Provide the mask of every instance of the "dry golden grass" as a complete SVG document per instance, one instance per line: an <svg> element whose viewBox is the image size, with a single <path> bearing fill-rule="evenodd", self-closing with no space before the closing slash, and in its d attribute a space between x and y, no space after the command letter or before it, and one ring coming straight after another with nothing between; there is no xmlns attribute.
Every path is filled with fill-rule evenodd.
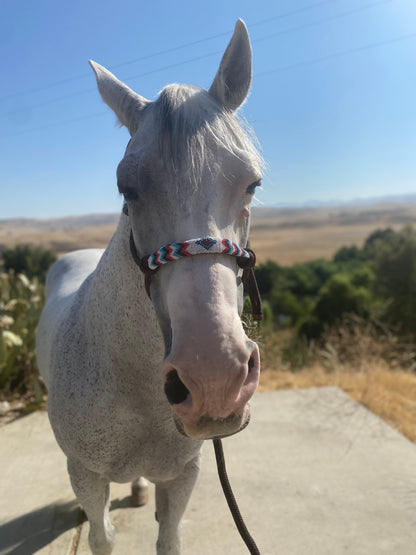
<svg viewBox="0 0 416 555"><path fill-rule="evenodd" d="M108 224L70 230L60 229L53 231L39 229L35 227L23 229L15 229L6 231L0 229L0 244L9 247L13 247L19 244L29 244L47 249L51 249L60 255L73 250L88 248L105 248L108 244L115 230L115 225Z"/></svg>
<svg viewBox="0 0 416 555"><path fill-rule="evenodd" d="M283 266L287 266L320 258L331 259L336 251L343 246L353 244L360 246L375 228L371 225L357 225L346 228L342 226L324 224L316 228L294 228L286 230L269 228L258 230L254 224L251 236L251 244L259 263L272 260Z"/></svg>
<svg viewBox="0 0 416 555"><path fill-rule="evenodd" d="M411 440L416 442L416 388L415 355L408 346L399 345L395 337L387 335L377 338L369 325L359 324L353 329L347 330L346 326L339 331L329 333L322 348L310 348L306 355L306 365L302 370L291 371L289 364L283 362L283 345L288 338L279 339L275 333L266 333L261 345L263 370L260 377L259 391L266 391L282 389L295 389L328 386L337 386Z"/></svg>
<svg viewBox="0 0 416 555"><path fill-rule="evenodd" d="M354 334L345 328L343 337L328 337L326 348L318 352L300 352L300 358L307 358L304 370L294 373L282 361L281 345L272 334L265 335L262 347L262 365L264 369L261 375L260 390L337 385L412 440L416 440L416 368L409 370L408 360L414 360L414 355L405 350L404 357L390 356L400 352L393 337L387 337L385 343L379 341L369 329ZM397 229L408 223L416 222L416 204L404 203L354 207L339 207L284 209L261 209L253 210L251 242L260 263L270 259L282 265L290 265L320 258L330 259L340 247L353 244L360 246L369 234L378 228L391 227ZM116 217L105 215L44 221L28 220L0 221L0 246L8 247L26 243L53 249L59 254L79 248L106 247L116 227Z"/></svg>
<svg viewBox="0 0 416 555"><path fill-rule="evenodd" d="M282 265L290 265L320 258L330 259L340 247L353 244L361 246L366 237L377 228L393 227L397 229L408 223L414 223L416 219L416 204L390 204L381 205L307 208L254 208L253 213L251 233L251 242L260 263L270 259ZM108 243L116 227L117 215L105 214L49 220L0 220L0 246L12 247L17 244L28 243L46 248L51 248L60 254L76 249L95 247L104 248Z"/></svg>
<svg viewBox="0 0 416 555"><path fill-rule="evenodd" d="M262 209L253 212L251 232L251 243L259 262L265 262L268 258L282 265L290 265L320 258L330 259L340 247L354 244L360 247L366 238L376 229L390 227L398 229L409 223L414 223L416 219L416 204L387 204L362 207L353 206L343 207L329 207L293 209Z"/></svg>
<svg viewBox="0 0 416 555"><path fill-rule="evenodd" d="M290 371L266 370L261 373L259 391L266 391L282 389L300 389L314 387L337 386L411 440L416 442L416 376L408 371L392 370L380 363L375 363L373 367L369 366L366 372L356 372L355 369L346 365L343 369L337 372L328 372L322 366L316 365L295 373Z"/></svg>

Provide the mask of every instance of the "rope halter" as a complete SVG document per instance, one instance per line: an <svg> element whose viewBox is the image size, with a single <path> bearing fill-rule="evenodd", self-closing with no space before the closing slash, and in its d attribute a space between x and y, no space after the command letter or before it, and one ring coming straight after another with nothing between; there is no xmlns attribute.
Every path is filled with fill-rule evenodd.
<svg viewBox="0 0 416 555"><path fill-rule="evenodd" d="M203 254L222 254L236 257L238 265L242 268L246 268L253 267L255 263L255 254L250 248L243 248L228 239L224 239L208 237L204 237L180 242L172 243L164 246L147 256L142 257L139 261L140 268L144 273L157 271L160 267L169 263L186 257ZM130 246L132 246L132 233L130 236Z"/></svg>
<svg viewBox="0 0 416 555"><path fill-rule="evenodd" d="M150 290L150 284L151 276L155 274L161 267L169 263L191 256L207 254L219 254L223 255L234 256L239 267L243 269L242 281L251 299L253 315L254 320L262 320L262 310L261 301L253 269L256 262L256 257L254 252L247 246L244 248L226 238L219 238L205 237L179 242L171 243L160 248L149 255L139 257L134 241L133 233L131 229L129 242L130 244L130 251L133 259L145 276L145 287L149 298L151 297ZM123 212L127 215L127 208L123 208Z"/></svg>

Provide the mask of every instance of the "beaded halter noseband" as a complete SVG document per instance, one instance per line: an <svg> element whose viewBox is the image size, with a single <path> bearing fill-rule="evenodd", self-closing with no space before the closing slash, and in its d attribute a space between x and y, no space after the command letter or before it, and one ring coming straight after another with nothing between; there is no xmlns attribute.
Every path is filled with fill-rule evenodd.
<svg viewBox="0 0 416 555"><path fill-rule="evenodd" d="M222 239L207 237L206 237L165 245L147 257L141 258L141 264L142 268L152 270L157 270L162 266L170 262L178 260L182 258L205 253L216 254L224 254L237 257L239 265L244 268L245 267L254 265L255 259L254 253L249 249L244 249L228 239Z"/></svg>
<svg viewBox="0 0 416 555"><path fill-rule="evenodd" d="M130 233L130 250L133 259L145 276L145 285L148 296L150 297L150 279L162 266L185 257L204 254L221 254L236 257L238 266L243 269L243 274L242 279L244 287L249 295L252 304L253 320L262 320L262 309L261 300L253 270L256 260L255 253L247 246L244 248L240 246L228 239L206 237L179 242L166 245L149 255L139 257L135 245L132 230ZM127 205L124 205L123 210L124 214L128 215Z"/></svg>

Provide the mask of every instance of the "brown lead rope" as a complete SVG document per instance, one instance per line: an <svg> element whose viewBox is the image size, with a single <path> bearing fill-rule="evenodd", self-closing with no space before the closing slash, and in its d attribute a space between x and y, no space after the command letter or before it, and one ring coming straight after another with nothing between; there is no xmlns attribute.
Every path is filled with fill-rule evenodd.
<svg viewBox="0 0 416 555"><path fill-rule="evenodd" d="M261 555L259 550L254 540L250 534L244 522L230 484L227 474L223 449L221 439L215 438L213 441L219 477L224 494L236 526L251 555ZM252 267L243 270L243 281L244 287L250 298L252 306L253 319L257 321L261 321L263 316L261 300L255 276Z"/></svg>
<svg viewBox="0 0 416 555"><path fill-rule="evenodd" d="M251 303L253 320L257 321L261 321L263 318L262 304L257 282L254 272L253 267L249 267L251 268L244 269L242 279L245 291L249 296Z"/></svg>
<svg viewBox="0 0 416 555"><path fill-rule="evenodd" d="M251 302L252 316L254 321L261 321L263 317L262 303L254 270L256 262L256 256L254 252L250 247L250 241L247 241L246 250L250 252L251 261L249 266L247 267L242 266L243 270L242 280L245 292L248 294Z"/></svg>
<svg viewBox="0 0 416 555"><path fill-rule="evenodd" d="M251 555L261 555L259 550L254 540L250 534L244 522L227 476L223 448L221 439L217 438L212 440L213 441L219 477L224 494L235 523L237 528Z"/></svg>

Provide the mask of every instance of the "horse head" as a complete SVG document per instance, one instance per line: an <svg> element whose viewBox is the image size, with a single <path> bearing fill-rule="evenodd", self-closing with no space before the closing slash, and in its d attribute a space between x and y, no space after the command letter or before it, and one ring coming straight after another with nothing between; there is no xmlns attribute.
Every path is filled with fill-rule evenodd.
<svg viewBox="0 0 416 555"><path fill-rule="evenodd" d="M239 20L209 91L194 86L173 84L164 88L155 101L149 101L131 90L100 65L92 62L101 96L116 114L121 124L128 128L131 138L117 171L118 188L127 203L134 247L141 257L155 252L163 246L198 238L223 238L244 248L248 239L251 201L261 178L261 159L234 112L246 99L251 83L251 48L245 24ZM240 317L243 305L242 272L235 257L214 253L208 255L179 257L175 263L166 264L151 278L149 291L165 340L165 357L163 363L163 380L166 396L172 407L174 417L180 431L191 438L204 439L229 435L242 429L249 421L249 401L257 386L260 368L258 347L244 332Z"/></svg>

